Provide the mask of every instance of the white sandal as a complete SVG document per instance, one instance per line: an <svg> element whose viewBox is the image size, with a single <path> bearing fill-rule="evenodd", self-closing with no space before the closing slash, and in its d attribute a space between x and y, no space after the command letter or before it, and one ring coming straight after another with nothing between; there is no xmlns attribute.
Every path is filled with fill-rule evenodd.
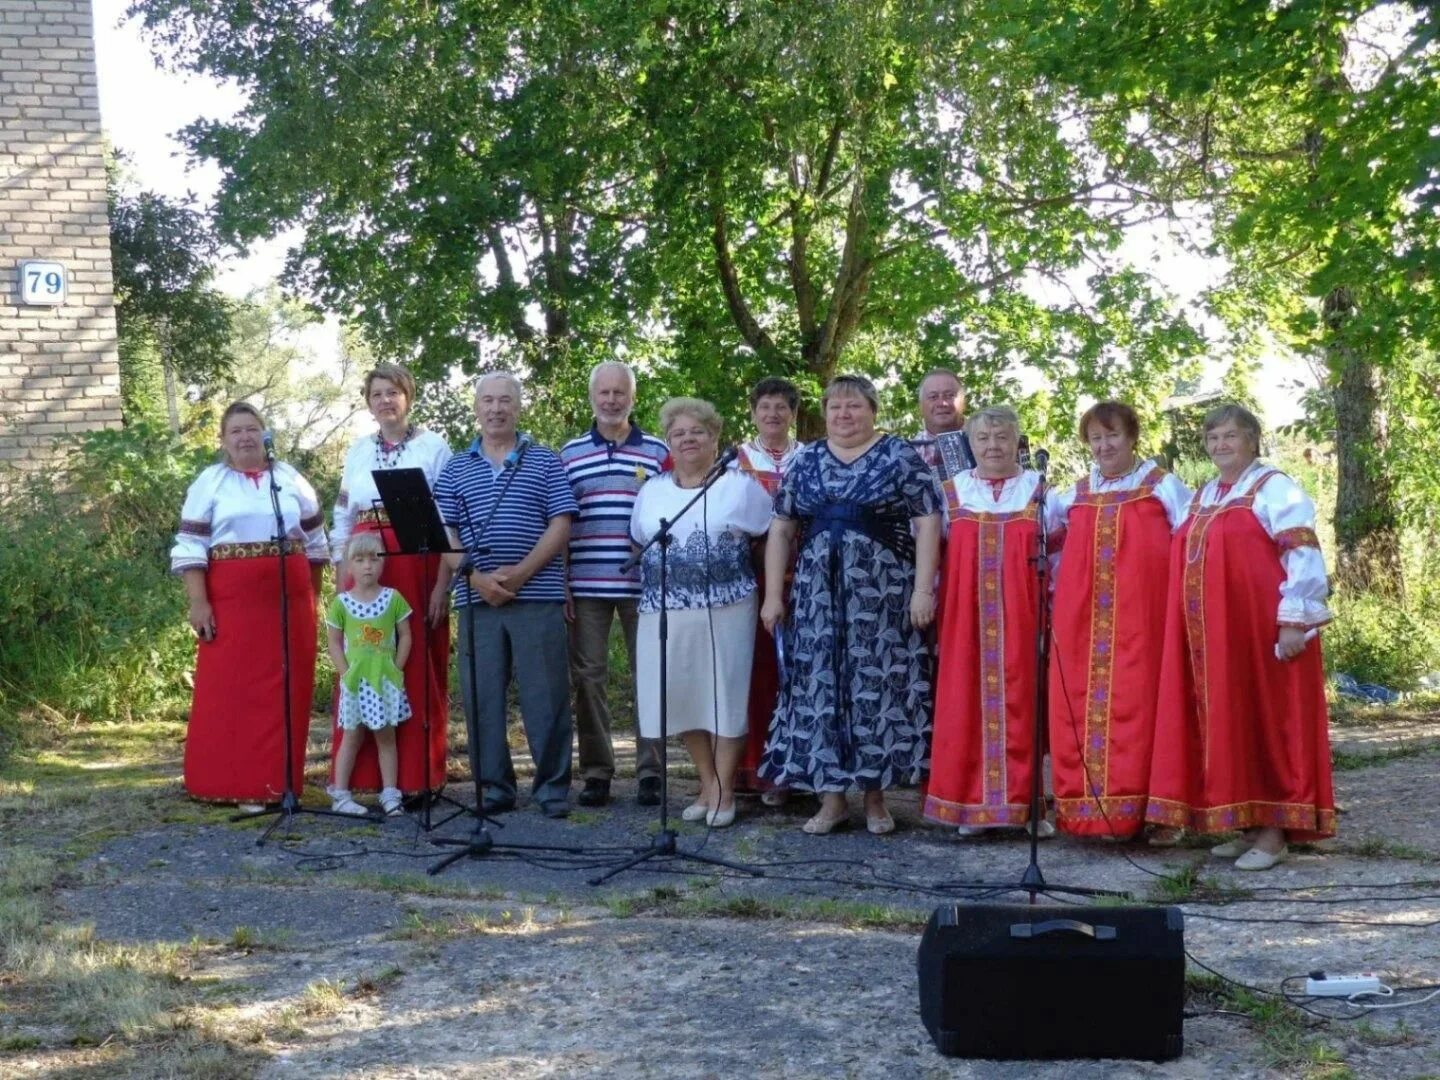
<svg viewBox="0 0 1440 1080"><path fill-rule="evenodd" d="M387 816L397 816L403 813L403 796L400 790L395 788L385 788L379 793L378 801Z"/></svg>

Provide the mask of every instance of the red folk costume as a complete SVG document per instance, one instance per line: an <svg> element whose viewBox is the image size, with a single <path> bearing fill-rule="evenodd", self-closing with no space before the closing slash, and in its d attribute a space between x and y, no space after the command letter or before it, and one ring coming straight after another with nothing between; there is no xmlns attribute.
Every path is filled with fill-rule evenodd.
<svg viewBox="0 0 1440 1080"><path fill-rule="evenodd" d="M433 791L445 784L449 713L448 682L450 631L448 616L438 627L421 626L440 571L440 556L388 555L382 561L381 584L398 590L418 617L412 621L412 647L404 671L406 696L414 712L412 719L396 727L399 790L409 795L423 791L425 784L425 726L422 714L428 700L429 718L430 783ZM359 532L379 532L388 554L399 549L372 475L376 471L398 468L421 468L431 489L452 452L442 437L423 429L414 429L398 444L384 443L378 434L358 441L348 451L333 515L330 550L338 564L349 536ZM349 785L352 790L380 790L381 784L375 740L366 739L359 751ZM332 726L332 770L342 733L337 723ZM343 592L352 586L348 573L339 584ZM428 656L422 646L428 634ZM338 710L338 691L332 715Z"/></svg>
<svg viewBox="0 0 1440 1080"><path fill-rule="evenodd" d="M1278 661L1275 650L1280 625L1315 630L1331 619L1324 602L1328 587L1316 536L1314 504L1290 478L1258 460L1230 487L1213 480L1195 494L1189 516L1173 541L1156 736L1146 820L1205 833L1274 826L1300 841L1334 835L1335 818L1321 650L1315 639L1292 661Z"/></svg>
<svg viewBox="0 0 1440 1080"><path fill-rule="evenodd" d="M925 818L945 824L976 827L1025 825L1029 818L1036 677L1035 648L1038 580L1032 563L1042 514L1034 499L1039 474L1029 470L999 483L981 478L972 470L943 482L948 533L941 602L946 613L939 634L938 675L929 785L923 808Z"/></svg>
<svg viewBox="0 0 1440 1080"><path fill-rule="evenodd" d="M767 791L775 786L758 775L779 691L779 669L774 638L757 618L747 713L748 722L745 751L737 769L734 783L738 791ZM773 499L787 471L804 444L794 440L778 454L763 445L758 438L741 445L735 467L754 478ZM763 561L765 540L757 541L754 561L758 595L764 597L765 583ZM787 590L794 559L792 551L791 569L787 569Z"/></svg>
<svg viewBox="0 0 1440 1080"><path fill-rule="evenodd" d="M280 569L268 472L245 473L219 463L204 470L188 489L171 558L171 571L203 570L216 629L213 641L198 641L196 671L184 755L184 784L187 792L198 799L244 802L277 802L284 792L285 768ZM290 465L277 461L275 471L286 534L285 580L288 605L292 777L297 793L302 785L313 688L317 639L311 564L324 565L327 553L320 509L312 486Z"/></svg>
<svg viewBox="0 0 1440 1080"><path fill-rule="evenodd" d="M1052 642L1049 679L1049 739L1058 829L1076 835L1133 835L1143 823L1150 768L1166 606L1165 587L1173 529L1184 519L1191 494L1186 485L1150 460L1121 476L1107 479L1096 467L1074 487L1056 496L1053 529L1065 531L1052 602Z"/></svg>

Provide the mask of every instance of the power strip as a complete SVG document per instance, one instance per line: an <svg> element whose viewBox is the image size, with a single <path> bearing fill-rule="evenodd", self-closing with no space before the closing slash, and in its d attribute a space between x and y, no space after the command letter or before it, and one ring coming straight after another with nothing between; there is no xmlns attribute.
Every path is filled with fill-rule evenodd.
<svg viewBox="0 0 1440 1080"><path fill-rule="evenodd" d="M1329 975L1324 972L1312 972L1306 980L1305 994L1309 997L1349 997L1356 994L1369 993L1380 993L1383 985L1379 977L1369 973Z"/></svg>

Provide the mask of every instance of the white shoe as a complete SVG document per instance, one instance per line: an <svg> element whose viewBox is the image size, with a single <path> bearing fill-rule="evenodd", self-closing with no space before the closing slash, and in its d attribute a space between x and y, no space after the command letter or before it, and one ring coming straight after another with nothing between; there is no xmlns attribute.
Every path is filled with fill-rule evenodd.
<svg viewBox="0 0 1440 1080"><path fill-rule="evenodd" d="M328 788L327 792L332 798L331 812L355 816L363 816L368 814L368 810L352 798L351 793L348 789Z"/></svg>
<svg viewBox="0 0 1440 1080"><path fill-rule="evenodd" d="M1244 871L1267 871L1288 858L1288 846L1282 845L1279 851L1274 853L1266 852L1257 847L1252 847L1237 859L1234 865L1236 869Z"/></svg>
<svg viewBox="0 0 1440 1080"><path fill-rule="evenodd" d="M961 825L956 828L956 835L963 838L972 838L982 835L987 829L982 826L971 826Z"/></svg>
<svg viewBox="0 0 1440 1080"><path fill-rule="evenodd" d="M684 808L681 815L682 819L687 822L695 822L705 820L712 810L703 802L695 802Z"/></svg>
<svg viewBox="0 0 1440 1080"><path fill-rule="evenodd" d="M1242 836L1238 838L1223 842L1210 848L1210 855L1222 858L1237 858L1247 853L1254 846L1251 841Z"/></svg>
<svg viewBox="0 0 1440 1080"><path fill-rule="evenodd" d="M400 790L396 788L384 788L377 799L387 816L399 816L403 811L403 796Z"/></svg>
<svg viewBox="0 0 1440 1080"><path fill-rule="evenodd" d="M764 806L771 807L780 807L785 805L789 794L788 789L782 788L776 788L764 791L761 795L761 802Z"/></svg>
<svg viewBox="0 0 1440 1080"><path fill-rule="evenodd" d="M1046 839L1053 838L1056 832L1055 826L1047 819L1040 819L1035 830L1038 839ZM1028 825L1025 831L1029 831Z"/></svg>

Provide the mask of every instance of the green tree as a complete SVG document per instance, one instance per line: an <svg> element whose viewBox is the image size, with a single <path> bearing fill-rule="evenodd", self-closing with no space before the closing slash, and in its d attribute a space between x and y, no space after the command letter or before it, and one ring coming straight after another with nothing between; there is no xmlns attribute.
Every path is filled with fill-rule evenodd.
<svg viewBox="0 0 1440 1080"><path fill-rule="evenodd" d="M813 391L842 361L906 381L937 361L963 366L981 399L1012 391L1015 366L1034 363L1052 379L1050 416L1065 417L1079 393L1131 393L1157 401L1201 342L1150 278L1117 254L1126 225L1146 217L1175 182L1161 147L1106 108L1092 109L1041 71L1010 0L988 0L959 9L938 0L795 0L791 3L597 0L412 4L389 0L314 6L292 0L257 7L246 0L141 0L133 7L174 62L240 83L249 102L236 121L195 125L189 144L223 169L219 219L224 235L242 242L295 224L303 230L288 279L327 308L355 313L384 354L411 357L429 372L478 367L477 343L497 362L521 361L545 384L570 388L591 361L618 353L647 360L655 389L699 389L738 415L744 387L767 370L792 374Z"/></svg>
<svg viewBox="0 0 1440 1080"><path fill-rule="evenodd" d="M1440 59L1435 8L1367 0L1318 0L1303 4L1186 0L1159 5L1102 0L1070 4L1036 21L1035 37L1051 49L1050 71L1080 92L1114 102L1134 122L1164 133L1175 154L1191 162L1189 195L1208 206L1213 247L1233 262L1229 294L1249 293L1252 317L1266 322L1294 349L1322 361L1329 378L1311 417L1314 434L1333 432L1339 468L1335 523L1341 580L1352 588L1401 593L1399 525L1407 477L1417 475L1400 457L1433 422L1433 388L1414 378L1417 364L1440 348L1437 284L1440 273L1440 142L1433 127L1440 110ZM1407 429L1404 445L1393 437L1398 424Z"/></svg>
<svg viewBox="0 0 1440 1080"><path fill-rule="evenodd" d="M108 184L112 253L123 408L127 421L159 416L163 409L173 433L180 432L180 387L184 384L210 385L224 376L230 362L231 302L213 287L213 260L218 246L203 216L188 205L148 191L135 191L124 183L118 162L109 169Z"/></svg>

